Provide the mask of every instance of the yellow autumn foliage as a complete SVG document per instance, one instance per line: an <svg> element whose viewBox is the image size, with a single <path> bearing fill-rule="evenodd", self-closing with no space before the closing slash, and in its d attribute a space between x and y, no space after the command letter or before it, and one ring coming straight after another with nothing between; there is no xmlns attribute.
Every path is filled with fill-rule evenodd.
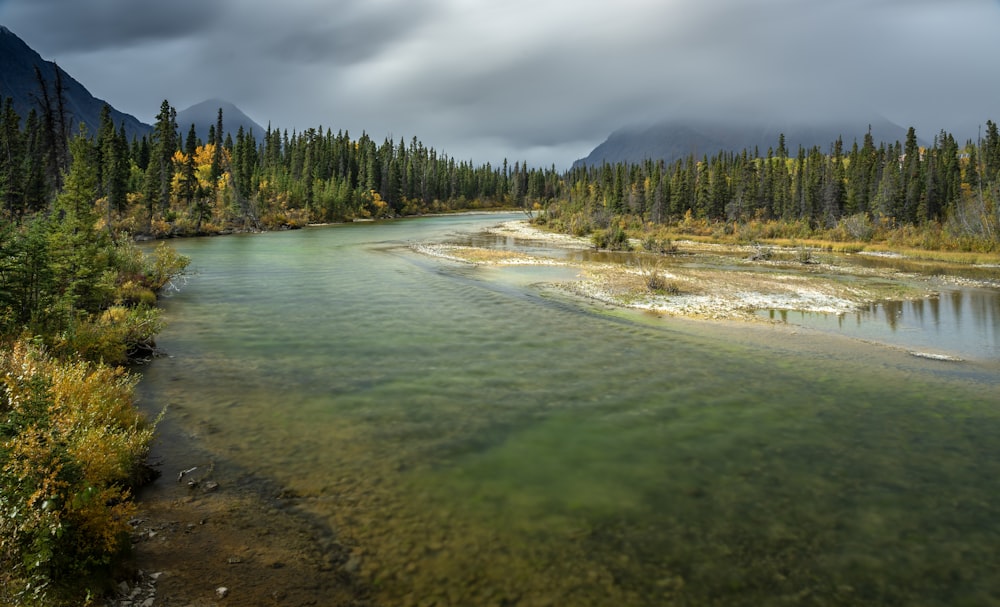
<svg viewBox="0 0 1000 607"><path fill-rule="evenodd" d="M130 488L135 469L145 459L154 431L132 404L137 377L119 368L82 361L61 361L51 357L34 342L18 341L7 351L0 351L0 496L0 604L59 604L59 584L105 564L127 544L130 518L135 515Z"/></svg>

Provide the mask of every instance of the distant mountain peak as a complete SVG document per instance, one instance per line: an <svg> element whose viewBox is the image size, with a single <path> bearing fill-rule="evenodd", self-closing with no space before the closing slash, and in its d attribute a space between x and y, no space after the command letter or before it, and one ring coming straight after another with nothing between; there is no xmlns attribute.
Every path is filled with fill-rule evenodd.
<svg viewBox="0 0 1000 607"><path fill-rule="evenodd" d="M265 133L265 129L248 116L233 103L219 98L211 98L193 105L177 112L177 123L182 135L186 134L190 126L194 123L197 136L203 141L207 141L210 128L216 124L220 108L223 113L223 136L227 133L235 137L241 126L246 134L253 132L255 137L260 137Z"/></svg>

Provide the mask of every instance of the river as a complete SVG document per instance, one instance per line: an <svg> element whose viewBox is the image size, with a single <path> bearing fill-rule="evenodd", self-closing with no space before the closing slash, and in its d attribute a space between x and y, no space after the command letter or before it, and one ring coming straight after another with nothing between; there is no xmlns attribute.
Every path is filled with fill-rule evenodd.
<svg viewBox="0 0 1000 607"><path fill-rule="evenodd" d="M498 271L420 255L408 246L414 242L454 239L505 218L491 215L461 215L177 241L171 244L194 260L185 286L163 302L168 326L157 342L166 355L148 365L139 389L146 408L166 411L209 451L234 459L283 488L299 509L321 519L357 551L348 564L386 605L766 605L992 604L1000 598L1000 363L990 358L952 362L929 360L843 335L774 323L710 323L651 317L571 298L537 283L568 278L560 267Z"/></svg>

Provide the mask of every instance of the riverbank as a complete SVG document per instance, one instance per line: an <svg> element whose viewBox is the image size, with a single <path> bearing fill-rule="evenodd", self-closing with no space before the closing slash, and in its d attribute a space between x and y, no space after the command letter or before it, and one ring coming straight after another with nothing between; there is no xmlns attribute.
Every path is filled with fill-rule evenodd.
<svg viewBox="0 0 1000 607"><path fill-rule="evenodd" d="M698 319L764 321L759 310L779 310L839 314L850 312L877 301L915 299L932 295L943 282L997 287L990 282L941 277L930 278L895 268L845 263L845 256L811 249L712 244L685 240L674 242L675 250L668 254L594 252L590 239L543 231L525 221L508 221L489 229L492 234L526 243L532 253L497 248L451 244L417 244L413 248L422 253L472 264L487 265L561 265L576 269L579 278L556 285L562 290L606 303L667 315ZM547 255L545 249L557 250Z"/></svg>
<svg viewBox="0 0 1000 607"><path fill-rule="evenodd" d="M123 573L113 596L104 603L107 607L173 606L204 607L222 604L303 606L316 604L315 596L327 596L324 605L354 607L373 605L366 587L359 582L350 547L338 541L336 530L292 505L287 491L239 463L204 450L198 434L182 430L183 420L189 416L182 406L172 406L170 413L158 424L149 462L162 476L138 491L139 514L133 520L131 570ZM215 428L202 428L199 432L216 432ZM155 415L139 403L145 414Z"/></svg>

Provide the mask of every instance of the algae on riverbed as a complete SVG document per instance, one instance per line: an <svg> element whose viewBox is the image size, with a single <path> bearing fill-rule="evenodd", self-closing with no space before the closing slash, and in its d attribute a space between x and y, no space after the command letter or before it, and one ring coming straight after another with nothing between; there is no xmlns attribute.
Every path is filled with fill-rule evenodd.
<svg viewBox="0 0 1000 607"><path fill-rule="evenodd" d="M1000 508L995 506L1000 418L993 407L1000 380L996 365L948 363L773 323L709 323L629 314L532 284L576 272L567 266L523 266L509 271L415 254L410 243L444 247L496 219L464 216L177 243L200 266L187 289L167 303L172 322L160 341L171 357L154 361L141 384L152 408L169 402L178 424L208 451L280 486L286 503L330 528L348 552L325 575L351 574L385 604L422 604L751 605L780 601L851 605L975 602L998 595L1000 563L995 554ZM528 244L522 254L535 256L544 244Z"/></svg>

